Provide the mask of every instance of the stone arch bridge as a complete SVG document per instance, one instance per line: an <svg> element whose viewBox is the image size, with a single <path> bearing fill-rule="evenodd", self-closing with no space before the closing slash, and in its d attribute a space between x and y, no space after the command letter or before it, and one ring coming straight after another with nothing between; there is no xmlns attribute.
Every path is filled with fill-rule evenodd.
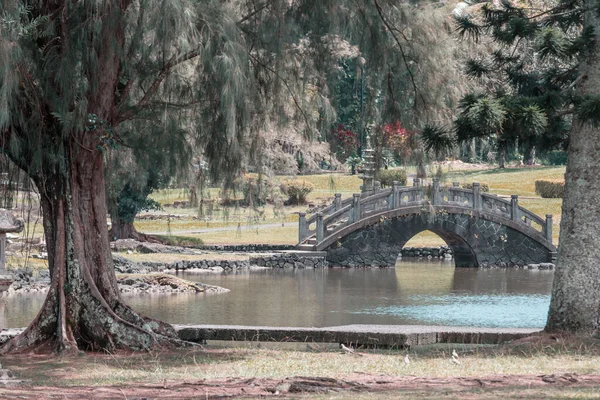
<svg viewBox="0 0 600 400"><path fill-rule="evenodd" d="M415 235L426 230L432 231L441 237L452 250L457 267L519 266L555 261L556 249L552 242L552 215L546 215L545 220L528 210L518 205L518 196L514 195L508 200L481 191L479 183L473 183L472 189L463 189L456 183L449 187L442 186L434 178L432 186L422 186L417 179L412 187L402 187L396 183L389 189L375 189L371 195L354 194L352 198L342 200L341 195L336 193L334 203L309 218L302 212L299 216L299 240L298 249L306 250L327 251L328 261L334 265L349 266L393 266L404 245Z"/></svg>

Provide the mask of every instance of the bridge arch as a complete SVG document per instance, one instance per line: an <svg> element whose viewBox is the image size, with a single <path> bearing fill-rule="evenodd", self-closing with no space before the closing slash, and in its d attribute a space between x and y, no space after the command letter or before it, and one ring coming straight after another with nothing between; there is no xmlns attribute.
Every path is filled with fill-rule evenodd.
<svg viewBox="0 0 600 400"><path fill-rule="evenodd" d="M333 205L307 220L300 216L300 248L327 251L329 260L333 265L352 266L393 266L399 253L409 239L422 231L429 230L440 236L453 251L456 267L503 266L518 266L551 262L556 250L551 241L552 216L547 216L546 221L518 205L518 197L514 196L508 201L493 195L479 193L479 184L473 184L473 190L459 188L456 184L449 188L441 188L435 180L432 188L395 186L391 189L363 197L356 195L351 199L343 201L337 195Z"/></svg>

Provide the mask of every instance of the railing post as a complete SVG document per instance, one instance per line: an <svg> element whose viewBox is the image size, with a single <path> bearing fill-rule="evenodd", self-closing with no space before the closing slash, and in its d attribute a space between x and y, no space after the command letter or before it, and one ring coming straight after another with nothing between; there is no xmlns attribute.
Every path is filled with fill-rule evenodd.
<svg viewBox="0 0 600 400"><path fill-rule="evenodd" d="M432 187L431 200L433 205L437 205L440 203L439 194L440 196L439 189L439 179L437 178L433 178L432 183Z"/></svg>
<svg viewBox="0 0 600 400"><path fill-rule="evenodd" d="M324 227L323 214L319 211L316 215L316 236L317 244L321 242L323 242L322 241L324 237Z"/></svg>
<svg viewBox="0 0 600 400"><path fill-rule="evenodd" d="M457 192L453 192L452 196L452 200L453 202L457 202L459 196L455 193ZM460 183L458 182L453 182L452 184L454 188L458 188L460 187Z"/></svg>
<svg viewBox="0 0 600 400"><path fill-rule="evenodd" d="M400 200L400 183L397 181L393 181L392 190L393 200L391 209L394 209L399 208Z"/></svg>
<svg viewBox="0 0 600 400"><path fill-rule="evenodd" d="M300 212L299 215L299 243L303 242L307 235L307 232L306 215L304 212Z"/></svg>
<svg viewBox="0 0 600 400"><path fill-rule="evenodd" d="M361 194L353 194L353 205L352 214L353 218L352 223L359 221L361 217L361 211L360 200Z"/></svg>
<svg viewBox="0 0 600 400"><path fill-rule="evenodd" d="M519 220L519 212L518 199L518 195L514 194L516 195L511 195L511 218L514 222Z"/></svg>
<svg viewBox="0 0 600 400"><path fill-rule="evenodd" d="M341 193L336 193L334 199L334 205L335 211L337 211L341 209L342 204Z"/></svg>
<svg viewBox="0 0 600 400"><path fill-rule="evenodd" d="M552 232L553 226L553 215L551 214L546 214L546 219L545 236L548 241L552 242L552 238L553 230Z"/></svg>
<svg viewBox="0 0 600 400"><path fill-rule="evenodd" d="M476 210L481 210L482 208L481 194L480 187L480 183L476 182L474 182L473 184L472 182L473 192L473 208Z"/></svg>

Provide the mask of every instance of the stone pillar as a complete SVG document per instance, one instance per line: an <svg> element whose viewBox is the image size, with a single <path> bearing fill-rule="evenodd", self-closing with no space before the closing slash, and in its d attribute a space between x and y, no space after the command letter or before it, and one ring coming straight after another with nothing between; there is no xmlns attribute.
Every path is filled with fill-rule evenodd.
<svg viewBox="0 0 600 400"><path fill-rule="evenodd" d="M437 205L441 203L440 200L439 183L439 179L437 178L433 178L432 183L431 201L433 205Z"/></svg>
<svg viewBox="0 0 600 400"><path fill-rule="evenodd" d="M548 241L552 242L553 228L553 215L551 214L546 214L546 226L544 231L545 237Z"/></svg>
<svg viewBox="0 0 600 400"><path fill-rule="evenodd" d="M390 209L394 209L399 208L400 200L400 191L399 193L400 188L400 184L398 181L394 181L392 187L392 199L390 203Z"/></svg>
<svg viewBox="0 0 600 400"><path fill-rule="evenodd" d="M420 179L418 178L413 178L413 187L420 187Z"/></svg>
<svg viewBox="0 0 600 400"><path fill-rule="evenodd" d="M473 190L473 208L476 210L481 210L482 208L482 203L481 196L480 185L477 181L472 184Z"/></svg>
<svg viewBox="0 0 600 400"><path fill-rule="evenodd" d="M516 221L520 220L519 219L519 212L518 199L518 195L514 194L516 195L511 195L511 220Z"/></svg>
<svg viewBox="0 0 600 400"><path fill-rule="evenodd" d="M319 243L323 241L324 237L324 227L323 214L319 211L316 215L316 237L317 243Z"/></svg>
<svg viewBox="0 0 600 400"><path fill-rule="evenodd" d="M452 200L453 202L457 202L458 200L458 195L457 197L456 192L453 192ZM458 182L452 182L453 188L458 188L460 187L460 183Z"/></svg>
<svg viewBox="0 0 600 400"><path fill-rule="evenodd" d="M4 275L6 272L5 266L6 264L6 256L5 252L6 244L6 233L2 232L0 232L0 275Z"/></svg>
<svg viewBox="0 0 600 400"><path fill-rule="evenodd" d="M300 211L299 216L299 243L301 243L307 236L307 230L308 232L306 221L306 214Z"/></svg>
<svg viewBox="0 0 600 400"><path fill-rule="evenodd" d="M352 221L353 223L359 221L361 217L361 209L360 204L361 194L353 194L353 200L352 217Z"/></svg>
<svg viewBox="0 0 600 400"><path fill-rule="evenodd" d="M334 206L336 212L342 208L342 201L341 196L343 196L339 193L336 193L334 199Z"/></svg>

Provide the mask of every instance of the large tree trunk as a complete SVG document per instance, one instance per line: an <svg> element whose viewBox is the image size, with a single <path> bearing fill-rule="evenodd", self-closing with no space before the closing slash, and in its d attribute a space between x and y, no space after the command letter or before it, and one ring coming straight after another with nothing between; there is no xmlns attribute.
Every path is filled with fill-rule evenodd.
<svg viewBox="0 0 600 400"><path fill-rule="evenodd" d="M107 227L103 159L102 152L81 148L73 155L65 154L65 160L70 160L64 171L56 171L36 180L40 193L46 239L48 248L51 283L49 292L40 312L28 328L2 348L1 353L51 344L58 351L73 351L79 348L110 350L114 348L149 349L155 346L170 343L180 343L173 328L167 324L140 316L121 301L115 275L109 244Z"/></svg>
<svg viewBox="0 0 600 400"><path fill-rule="evenodd" d="M600 260L598 256L600 245L600 148L600 129L584 123L575 117L572 126L569 139L567 168L565 178L565 195L563 200L561 226L557 260L548 319L546 329L550 331L575 331L585 333L598 333L600 326ZM600 42L597 35L592 48L581 62L580 73L587 78L582 80L579 95L596 95L600 93ZM591 26L595 29L596 34L600 33L600 20L593 2L586 1L587 11L585 15L586 25Z"/></svg>
<svg viewBox="0 0 600 400"><path fill-rule="evenodd" d="M523 164L529 166L533 166L535 163L535 154L536 154L535 150L535 146L532 144L527 144L525 147L523 158Z"/></svg>
<svg viewBox="0 0 600 400"><path fill-rule="evenodd" d="M497 152L498 168L503 169L505 168L506 156L506 144L504 143L499 143Z"/></svg>

